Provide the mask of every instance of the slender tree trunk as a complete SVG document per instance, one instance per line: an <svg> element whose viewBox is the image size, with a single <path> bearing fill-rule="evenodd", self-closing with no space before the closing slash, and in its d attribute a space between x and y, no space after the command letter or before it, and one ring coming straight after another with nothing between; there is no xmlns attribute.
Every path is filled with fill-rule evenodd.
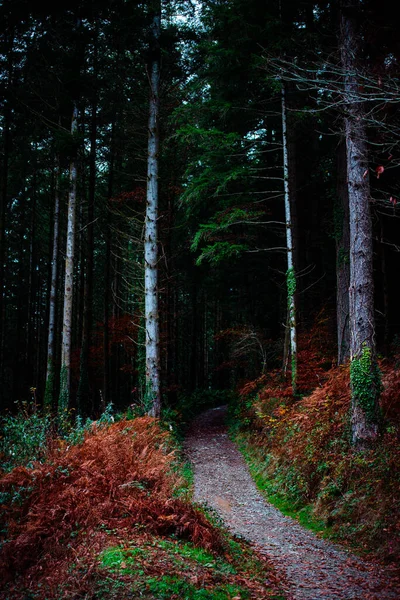
<svg viewBox="0 0 400 600"><path fill-rule="evenodd" d="M109 211L107 215L106 232L105 236L106 242L105 271L104 304L104 319L103 342L103 365L104 369L103 390L103 401L106 406L110 401L110 375L111 371L110 366L109 337L109 314L110 302L111 280L111 265L112 255L111 251L112 235L111 221L113 212ZM112 199L114 187L115 129L116 114L114 114L112 125L110 148L110 157L108 179L108 200Z"/></svg>
<svg viewBox="0 0 400 600"><path fill-rule="evenodd" d="M55 187L53 229L53 242L51 272L51 281L49 305L49 320L48 331L47 354L47 361L46 384L44 398L44 408L46 412L52 412L54 401L54 380L55 338L56 316L57 290L58 268L59 238L60 202L60 179L61 173L59 163L59 158L57 158Z"/></svg>
<svg viewBox="0 0 400 600"><path fill-rule="evenodd" d="M59 416L61 420L65 418L70 405L71 383L71 351L72 329L73 303L73 292L74 260L76 229L77 175L77 158L75 157L70 164L70 185L68 207L67 240L66 245L65 280L64 291L64 302L63 319L62 342L60 384L60 390L58 408ZM73 111L71 127L71 135L75 135L78 128L78 110L75 104Z"/></svg>
<svg viewBox="0 0 400 600"><path fill-rule="evenodd" d="M158 195L159 110L160 69L160 49L159 44L161 25L161 6L158 0L155 4L155 12L152 27L152 56L150 64L150 83L151 87L148 132L147 200L146 209L144 252L145 268L145 316L146 338L146 394L151 403L150 414L155 417L159 417L161 408L160 385L159 323L158 298Z"/></svg>
<svg viewBox="0 0 400 600"><path fill-rule="evenodd" d="M96 149L97 127L97 103L95 100L92 107L91 125L90 128L90 154L89 177L89 196L87 216L86 235L86 275L84 283L83 322L82 341L80 363L80 377L77 395L77 402L78 414L84 416L88 413L90 391L89 372L89 356L91 341L91 337L93 305L93 280L94 258L94 228L96 173Z"/></svg>
<svg viewBox="0 0 400 600"><path fill-rule="evenodd" d="M336 274L337 282L336 297L338 358L338 365L343 364L349 359L350 353L349 305L350 263L350 240L349 217L349 203L347 177L346 146L341 143L338 149L337 164L338 171L337 178L337 206L335 210L336 263Z"/></svg>
<svg viewBox="0 0 400 600"><path fill-rule="evenodd" d="M198 386L198 294L196 277L196 273L195 271L193 278L191 293L191 310L192 322L191 333L190 356L190 378L189 382L190 386L189 388L193 393Z"/></svg>
<svg viewBox="0 0 400 600"><path fill-rule="evenodd" d="M3 158L1 172L0 201L0 386L2 386L3 372L4 344L5 304L5 293L4 284L6 247L5 243L6 227L6 211L8 195L9 162L11 146L11 102L10 93L12 81L14 32L10 33L7 61L7 85L4 103L3 130Z"/></svg>
<svg viewBox="0 0 400 600"><path fill-rule="evenodd" d="M286 92L284 82L282 85L282 96L281 100L282 104L282 125L283 147L284 190L285 206L286 234L287 256L287 286L288 326L290 334L291 364L291 374L293 394L297 392L297 343L296 320L295 295L296 289L296 277L293 258L293 238L292 231L290 178L289 173L288 143L287 120Z"/></svg>
<svg viewBox="0 0 400 600"><path fill-rule="evenodd" d="M347 165L350 223L350 293L349 297L351 380L352 402L351 410L352 440L355 446L361 448L372 444L378 437L380 381L379 370L376 360L375 337L372 229L369 201L370 193L368 170L367 144L364 109L358 95L359 82L357 77L359 54L358 42L359 38L355 16L360 12L362 7L359 0L347 0L342 4L341 27L341 42L342 64L345 75L344 90L346 105L345 127L346 133Z"/></svg>
<svg viewBox="0 0 400 600"><path fill-rule="evenodd" d="M28 378L30 387L34 387L34 356L37 350L34 343L35 332L36 310L37 281L36 272L37 261L36 242L37 200L37 184L36 163L32 180L30 199L31 208L29 232L30 233L29 252L28 298L27 324L26 337L26 360L25 360Z"/></svg>
<svg viewBox="0 0 400 600"><path fill-rule="evenodd" d="M386 356L389 352L390 337L389 302L389 296L388 273L387 268L385 247L384 238L385 240L384 221L381 217L380 226L380 232L379 255L381 268L382 284L382 295L384 319L384 352Z"/></svg>

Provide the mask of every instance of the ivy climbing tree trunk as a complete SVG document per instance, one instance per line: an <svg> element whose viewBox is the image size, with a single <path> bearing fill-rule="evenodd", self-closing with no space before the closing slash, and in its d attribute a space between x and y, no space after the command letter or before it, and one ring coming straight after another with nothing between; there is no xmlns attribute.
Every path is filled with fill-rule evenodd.
<svg viewBox="0 0 400 600"><path fill-rule="evenodd" d="M378 437L379 411L380 375L376 359L375 340L372 228L369 202L370 190L368 171L368 157L364 107L359 98L358 92L359 88L358 74L360 55L358 44L360 38L356 18L362 8L360 0L345 0L342 5L341 24L341 55L344 74L344 97L346 104L345 126L347 157L347 174L350 222L350 285L349 292L351 384L352 401L351 408L352 442L357 447L362 448L372 444Z"/></svg>
<svg viewBox="0 0 400 600"><path fill-rule="evenodd" d="M289 165L288 144L287 117L286 92L284 83L282 83L281 109L282 111L282 132L283 154L284 190L286 233L287 257L287 308L288 312L287 325L290 335L291 370L291 374L293 393L295 394L297 390L297 345L296 322L295 291L296 293L296 277L293 258L293 239L291 209Z"/></svg>
<svg viewBox="0 0 400 600"><path fill-rule="evenodd" d="M44 398L44 408L46 412L51 412L53 408L54 382L55 339L56 317L57 288L58 268L59 238L60 200L60 174L59 158L57 157L55 180L54 203L53 230L53 238L50 291L49 306L49 319L48 332L47 355L47 361L46 382Z"/></svg>
<svg viewBox="0 0 400 600"><path fill-rule="evenodd" d="M147 191L146 213L144 238L145 283L145 321L146 337L145 341L146 351L146 393L150 406L149 413L155 417L159 417L161 405L160 390L159 320L158 303L158 199L159 105L160 73L160 43L161 21L161 3L157 0L153 4L153 20L151 29L150 60L149 64L150 92L148 131Z"/></svg>
<svg viewBox="0 0 400 600"><path fill-rule="evenodd" d="M60 383L60 390L58 408L58 412L60 420L64 419L70 404L71 382L71 353L72 331L73 301L73 291L74 261L76 228L77 172L77 156L75 155L71 161L70 166L70 186L68 204L66 253L64 295L63 323L62 338L61 360ZM73 111L71 126L71 136L75 136L78 129L78 110L75 104Z"/></svg>

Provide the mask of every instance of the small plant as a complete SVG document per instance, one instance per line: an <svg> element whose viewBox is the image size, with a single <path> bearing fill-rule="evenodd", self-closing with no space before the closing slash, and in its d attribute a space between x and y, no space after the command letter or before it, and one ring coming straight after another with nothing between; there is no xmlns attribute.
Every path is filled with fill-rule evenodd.
<svg viewBox="0 0 400 600"><path fill-rule="evenodd" d="M192 584L183 579L178 576L167 576L165 575L159 578L152 578L148 580L147 585L150 592L159 600L170 600L171 597L178 597L187 600L227 600L227 598L239 597L244 600L251 597L247 591L240 587L229 585L219 586L211 590L205 589L198 589Z"/></svg>
<svg viewBox="0 0 400 600"><path fill-rule="evenodd" d="M24 403L17 415L7 415L2 418L2 435L0 442L1 467L2 471L7 472L20 465L28 465L35 461L44 459L46 452L48 439L53 430L53 423L51 418L47 415L43 415L36 411L36 406L31 404Z"/></svg>

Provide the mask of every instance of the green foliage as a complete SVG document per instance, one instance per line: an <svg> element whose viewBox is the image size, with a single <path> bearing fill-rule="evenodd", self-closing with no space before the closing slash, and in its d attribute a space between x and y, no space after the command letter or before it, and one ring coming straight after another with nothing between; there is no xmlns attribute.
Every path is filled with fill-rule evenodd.
<svg viewBox="0 0 400 600"><path fill-rule="evenodd" d="M116 547L111 547L104 550L99 557L101 566L106 568L113 572L118 571L124 568L132 571L132 568L135 564L136 557L145 555L144 549L132 547L127 551L118 546ZM127 567L121 567L124 563Z"/></svg>
<svg viewBox="0 0 400 600"><path fill-rule="evenodd" d="M248 251L248 246L244 244L234 244L222 241L207 246L203 249L201 255L196 259L196 264L199 265L204 261L208 261L210 264L215 265L223 261L230 260L233 258L237 258L244 252Z"/></svg>
<svg viewBox="0 0 400 600"><path fill-rule="evenodd" d="M188 600L225 600L230 597L239 596L244 599L250 597L249 592L244 587L228 583L227 578L237 575L237 569L229 562L189 543L184 543L172 538L154 538L153 542L148 542L143 546L124 546L109 547L102 552L99 557L100 566L107 571L117 576L134 577L134 590L139 596L168 600L172 597L184 598ZM229 539L229 553L240 571L255 566L255 576L261 565L247 561L247 556L239 544ZM207 569L207 573L212 576L214 581L208 583L207 588L198 587L190 581L190 576L202 569ZM154 568L151 575L147 573L148 565L156 560L162 560L163 568L167 568L170 574L154 577Z"/></svg>
<svg viewBox="0 0 400 600"><path fill-rule="evenodd" d="M294 518L304 527L312 531L326 534L330 531L325 522L314 515L312 505L307 504L307 487L304 480L294 466L290 468L277 466L274 470L274 474L272 478L270 466L273 459L271 455L266 455L254 446L251 441L251 436L242 434L236 438L248 465L251 474L259 490L265 495L266 499L285 515Z"/></svg>
<svg viewBox="0 0 400 600"><path fill-rule="evenodd" d="M47 413L42 414L34 407L24 404L16 416L6 415L1 419L2 433L0 440L0 450L1 462L0 467L3 472L7 472L18 466L31 466L33 462L38 461L45 462L49 441L55 436L57 428L55 420ZM92 428L94 421L88 418L85 422L78 414L75 424L72 424L71 413L67 413L67 417L63 419L63 427L61 431L61 439L65 440L70 446L82 443L85 435ZM105 426L114 421L112 404L110 403L96 422L97 427Z"/></svg>
<svg viewBox="0 0 400 600"><path fill-rule="evenodd" d="M257 221L263 214L262 212L250 209L246 210L237 207L217 213L207 224L200 224L199 230L195 234L191 246L192 251L197 251L201 246L201 244L222 234L233 226L241 224L257 223ZM203 249L200 257L197 261L198 265L205 259L217 262L220 260L228 259L233 256L237 256L248 249L247 244L233 244L221 240Z"/></svg>
<svg viewBox="0 0 400 600"><path fill-rule="evenodd" d="M190 543L178 543L167 540L160 541L160 546L166 550L171 554L175 554L185 559L188 559L206 567L216 569L222 573L233 574L237 573L232 565L221 558L215 556L201 548L197 547Z"/></svg>
<svg viewBox="0 0 400 600"><path fill-rule="evenodd" d="M2 433L0 440L1 470L7 472L20 465L29 466L32 462L43 459L45 455L48 437L52 432L53 426L53 422L49 415L43 415L36 411L31 412L32 407L25 405L21 411L15 416L9 415L5 416L1 419Z"/></svg>
<svg viewBox="0 0 400 600"><path fill-rule="evenodd" d="M204 589L198 589L192 584L177 576L167 576L165 575L159 578L152 578L148 580L148 587L150 591L157 599L168 600L172 597L175 596L189 600L225 600L230 597L239 596L244 599L250 598L250 594L244 589L240 587L227 584L216 587L212 590Z"/></svg>
<svg viewBox="0 0 400 600"><path fill-rule="evenodd" d="M382 386L381 373L377 361L373 357L370 348L364 343L361 355L352 359L350 366L350 378L352 393L355 402L360 405L369 422L375 423L380 419L379 396L382 390Z"/></svg>
<svg viewBox="0 0 400 600"><path fill-rule="evenodd" d="M63 437L67 442L68 444L77 445L83 442L86 433L90 431L94 424L98 427L106 426L114 422L113 404L109 403L97 421L94 421L88 417L85 421L80 415L77 415L75 424L71 426L71 419L66 420L68 427L62 431Z"/></svg>

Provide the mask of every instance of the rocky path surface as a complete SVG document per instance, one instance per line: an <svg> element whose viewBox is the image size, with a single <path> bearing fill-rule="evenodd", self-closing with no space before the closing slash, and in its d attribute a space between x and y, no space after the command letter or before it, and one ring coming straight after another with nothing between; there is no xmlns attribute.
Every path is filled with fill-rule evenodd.
<svg viewBox="0 0 400 600"><path fill-rule="evenodd" d="M226 407L222 407L204 412L193 424L186 439L186 452L194 467L195 501L211 506L218 512L230 530L255 544L260 551L267 554L287 583L288 599L295 600L372 600L400 599L400 590L391 579L389 574L376 565L365 562L336 545L319 538L311 532L304 529L294 520L283 515L274 507L266 502L258 491L249 473L243 457L228 436L225 424Z"/></svg>

